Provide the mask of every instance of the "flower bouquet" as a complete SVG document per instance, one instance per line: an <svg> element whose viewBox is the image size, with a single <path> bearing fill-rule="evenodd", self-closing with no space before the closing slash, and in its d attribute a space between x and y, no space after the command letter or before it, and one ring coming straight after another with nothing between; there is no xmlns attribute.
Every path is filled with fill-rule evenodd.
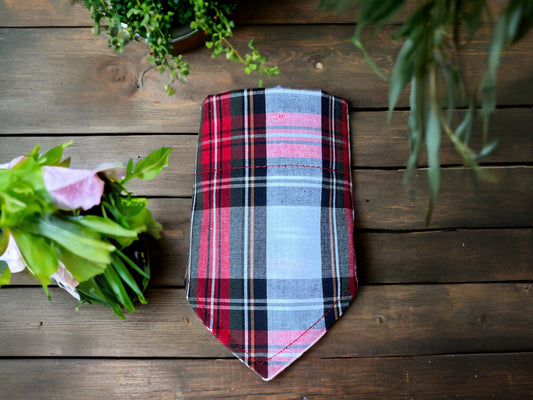
<svg viewBox="0 0 533 400"><path fill-rule="evenodd" d="M38 145L28 155L19 157L6 164L0 165L0 286L8 284L12 274L27 269L40 280L44 290L50 298L48 287L52 279L77 299L80 303L103 304L111 307L117 316L125 318L123 309L134 313L134 302L147 303L144 295L150 276L150 268L147 255L143 249L145 233L159 239L162 226L155 221L147 207L148 199L133 197L124 186L131 178L154 179L168 163L168 158L171 148L160 148L135 164L130 159L125 169L119 164L105 164L93 170L69 168L70 159L62 160L64 150L71 142L54 147L42 156Z"/></svg>

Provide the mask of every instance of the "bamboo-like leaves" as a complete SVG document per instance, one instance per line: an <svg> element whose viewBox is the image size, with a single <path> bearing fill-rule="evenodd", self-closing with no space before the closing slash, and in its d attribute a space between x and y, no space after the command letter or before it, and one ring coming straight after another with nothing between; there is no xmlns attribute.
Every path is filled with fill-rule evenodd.
<svg viewBox="0 0 533 400"><path fill-rule="evenodd" d="M399 97L407 85L415 75L416 59L415 61L416 45L412 39L408 38L400 51L393 69L389 87L389 119L392 112L395 107Z"/></svg>
<svg viewBox="0 0 533 400"><path fill-rule="evenodd" d="M502 51L524 37L533 28L533 0L509 0L493 30L493 36L489 46L488 66L480 85L481 101L481 114L484 120L482 148L477 153L468 146L472 133L477 93L466 93L455 51L459 42L458 35L459 27L464 25L468 40L472 40L484 20L492 21L492 17L486 0L420 0L405 22L391 35L391 39L405 41L398 55L390 77L389 94L389 118L405 88L411 83L410 112L408 123L410 155L407 164L406 180L410 179L418 163L421 146L424 141L427 147L429 187L429 205L425 222L429 223L440 186L440 171L439 154L442 133L447 136L466 165L471 167L482 178L491 179L490 175L479 165L478 159L492 153L498 141L488 141L488 127L489 117L496 107L497 72ZM367 26L373 26L372 35L377 31L405 5L404 0L321 0L318 6L326 10L342 12L354 5L359 5L356 30L352 41L361 52L370 65L379 75L384 75L369 57L362 43L361 36ZM462 120L453 128L457 92L461 95L461 101L471 105ZM444 86L440 89L436 79L444 80Z"/></svg>
<svg viewBox="0 0 533 400"><path fill-rule="evenodd" d="M489 54L487 68L481 84L482 106L482 114L484 122L484 137L483 144L486 145L488 133L488 124L490 115L496 109L497 81L497 72L500 62L501 53L507 47L515 43L526 35L530 31L533 26L533 1L529 0L510 0L507 6L501 15L494 29L493 36L489 48Z"/></svg>

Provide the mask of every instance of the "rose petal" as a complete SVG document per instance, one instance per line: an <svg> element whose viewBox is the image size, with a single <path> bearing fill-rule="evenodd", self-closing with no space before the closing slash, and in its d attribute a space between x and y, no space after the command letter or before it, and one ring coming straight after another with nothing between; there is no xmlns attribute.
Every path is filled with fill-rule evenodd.
<svg viewBox="0 0 533 400"><path fill-rule="evenodd" d="M43 174L45 186L52 196L59 209L68 210L81 208L87 210L100 203L104 188L104 183L93 170L75 169L60 167L55 167L45 166L43 169Z"/></svg>
<svg viewBox="0 0 533 400"><path fill-rule="evenodd" d="M58 286L65 290L74 297L78 300L80 300L80 296L78 292L74 289L80 284L65 267L63 263L59 260L59 266L56 272L49 277L52 278L57 282Z"/></svg>
<svg viewBox="0 0 533 400"><path fill-rule="evenodd" d="M15 241L11 235L9 234L8 245L4 253L0 256L0 260L5 261L8 265L11 273L15 273L20 272L25 269L27 265Z"/></svg>

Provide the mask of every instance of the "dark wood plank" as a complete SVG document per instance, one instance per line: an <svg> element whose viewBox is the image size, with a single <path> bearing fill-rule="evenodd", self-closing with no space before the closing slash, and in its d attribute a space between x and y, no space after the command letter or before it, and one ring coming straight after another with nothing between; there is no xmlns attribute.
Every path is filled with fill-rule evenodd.
<svg viewBox="0 0 533 400"><path fill-rule="evenodd" d="M256 0L252 2L241 0L233 16L237 25L246 24L297 24L354 23L357 18L357 13L354 6L342 14L328 13L317 8L318 1L300 0ZM83 7L82 2L71 3L71 0L28 0L21 2L0 0L0 26L4 27L75 26L92 26L89 16L89 12ZM416 5L416 1L410 0L407 5L391 22L396 23L405 21ZM498 8L505 4L505 0L491 0L490 5L493 13L497 12Z"/></svg>
<svg viewBox="0 0 533 400"><path fill-rule="evenodd" d="M533 167L513 167L511 168L488 168L496 182L487 182L476 179L469 170L458 168L450 168L442 171L441 189L430 225L435 228L480 227L524 227L533 225L533 213L529 207L533 202ZM424 219L427 208L428 195L427 172L421 169L409 184L401 183L405 174L401 171L355 170L354 176L355 186L356 227L382 229L425 229Z"/></svg>
<svg viewBox="0 0 533 400"><path fill-rule="evenodd" d="M356 233L356 249L359 278L362 283L450 282L473 282L533 280L533 247L533 229L498 229L496 230L471 230L416 232L412 233Z"/></svg>
<svg viewBox="0 0 533 400"><path fill-rule="evenodd" d="M442 187L437 206L430 227L434 228L489 227L528 227L533 225L533 212L529 206L533 201L533 194L530 189L533 185L533 167L493 167L487 168L496 181L492 182L483 182L474 178L471 171L463 168L450 168L442 170ZM393 170L379 170L355 169L354 174L355 189L356 223L357 228L388 229L426 229L424 221L428 196L426 171L421 169L409 184L402 184L404 172ZM192 190L193 154L190 147L194 145L194 136L184 138L185 147L177 146L176 156L171 162L172 166L153 181L132 182L130 189L137 194L148 196L191 196ZM114 139L116 144L114 148L110 146L106 155L124 162L135 153L139 158L166 142L154 142L146 147L141 147L145 140L130 144L126 156L124 149L119 150L120 139ZM89 163L85 159L96 153L99 146L97 140L91 143L92 148L83 150L84 154L81 158L81 163ZM182 156L186 167L181 166Z"/></svg>
<svg viewBox="0 0 533 400"><path fill-rule="evenodd" d="M1 360L0 373L3 377L2 399L18 398L23 392L25 400L71 400L73 395L80 400L107 398L117 400L153 400L248 399L261 400L330 399L347 400L358 399L373 400L402 399L425 400L453 398L462 400L489 399L523 400L533 396L533 358L532 354L515 353L404 358L374 358L315 360L304 357L268 384L263 382L237 360L113 360L69 359L65 360L37 359Z"/></svg>
<svg viewBox="0 0 533 400"><path fill-rule="evenodd" d="M155 179L151 181L132 181L132 185L128 185L130 189L148 196L162 195L167 196L190 196L192 192L193 178L197 139L196 135L134 135L125 137L108 135L110 136L40 136L16 137L0 136L0 163L7 162L17 156L29 153L38 143L41 147L41 151L44 152L55 146L72 141L72 145L64 149L64 158L71 157L71 167L93 169L102 163L118 161L124 165L132 158L136 162L160 147L173 147L169 160L169 166Z"/></svg>
<svg viewBox="0 0 533 400"><path fill-rule="evenodd" d="M92 26L89 12L81 2L74 3L70 0L28 0L23 2L10 0L0 0L0 26L5 27L48 27L55 26L59 27Z"/></svg>
<svg viewBox="0 0 533 400"><path fill-rule="evenodd" d="M175 148L170 158L172 174L186 174L185 180L188 185L190 180L187 174L193 170L197 136L185 135L129 135L124 137L110 136L10 136L6 135L0 136L0 163L5 162L18 155L28 153L36 144L40 144L43 150L71 140L75 143L64 152L72 157L72 166L80 168L94 168L98 162L117 160L124 162L130 158L141 157L157 147L168 146ZM386 117L386 112L360 112L350 112L350 120L352 140L352 166L357 167L403 167L406 163L409 153L407 130L408 111L395 111L390 121ZM482 160L488 163L524 163L533 161L533 112L525 108L497 110L492 119L489 135L500 140L499 145L491 155ZM448 140L444 139L441 150L441 161L442 165L460 164L462 161ZM191 134L199 130L200 110L194 113L186 116L181 121L183 127L191 128ZM471 145L473 149L480 150L481 123L475 125L474 138ZM426 165L424 150L421 155L421 166ZM458 118L462 115L462 111L457 111ZM99 151L95 154L96 147Z"/></svg>
<svg viewBox="0 0 533 400"><path fill-rule="evenodd" d="M180 87L177 95L169 98L163 90L166 77L154 70L146 72L142 86L139 79L150 65L144 60L148 50L140 43L132 45L120 56L113 55L104 37L95 37L89 28L76 29L0 29L0 50L4 56L0 61L0 94L4 100L0 106L1 132L12 133L162 132L196 132L198 120L192 122L188 114L198 115L201 103L208 94L258 85L257 77L244 75L240 66L225 60L213 60L207 48L194 51L188 56L192 70L188 84ZM237 48L245 48L249 37L255 37L257 44L274 63L280 66L281 75L265 81L266 86L282 85L300 88L318 87L349 100L351 107L387 107L388 83L377 76L362 59L361 55L349 41L353 26L309 25L305 29L292 25L271 26L247 26L236 31L234 42ZM508 51L502 60L498 103L502 105L533 105L533 76L526 66L533 65L533 34ZM464 65L468 65L467 82L472 85L478 84L486 58L486 49L489 38L486 27L477 41L466 48L461 57ZM369 53L386 73L390 72L400 43L389 41L387 31L368 40ZM408 105L406 92L398 105Z"/></svg>
<svg viewBox="0 0 533 400"><path fill-rule="evenodd" d="M531 334L533 327L533 286L527 283L519 284L501 284L407 285L363 286L350 309L322 340L309 351L309 357L316 358L363 356L394 356L507 351L532 351ZM140 306L126 321L118 320L110 310L100 306L82 306L77 313L74 309L77 301L56 287L51 290L52 301L48 302L41 288L8 288L0 290L0 300L3 306L0 310L0 335L3 344L0 350L0 356L21 357L53 356L92 357L231 357L231 353L212 336L196 316L186 300L182 289L155 289L148 292L149 305Z"/></svg>
<svg viewBox="0 0 533 400"><path fill-rule="evenodd" d="M351 112L350 119L352 142L352 164L356 167L384 167L405 166L409 155L408 135L407 122L409 113L405 111L398 111L393 113L391 120L387 119L386 112ZM496 111L491 118L489 137L499 139L499 144L492 154L480 161L487 163L512 163L531 162L533 158L533 110L525 108L518 109L501 109ZM441 147L440 160L443 165L462 164L462 160L457 154L447 137L443 137ZM476 120L470 145L473 150L477 151L481 150L482 126L481 120ZM425 149L421 150L420 165L427 165ZM457 111L455 120L460 120L464 115L462 111Z"/></svg>
<svg viewBox="0 0 533 400"><path fill-rule="evenodd" d="M355 238L359 276L363 284L391 283L444 282L476 282L533 280L533 246L533 229L493 229L485 230L434 231L407 233L385 233L357 232ZM160 221L164 228L161 241L151 241L152 286L183 286L189 248L189 234L191 199L150 199L150 207L156 220ZM37 281L29 275L20 273L12 276L12 285L38 285Z"/></svg>

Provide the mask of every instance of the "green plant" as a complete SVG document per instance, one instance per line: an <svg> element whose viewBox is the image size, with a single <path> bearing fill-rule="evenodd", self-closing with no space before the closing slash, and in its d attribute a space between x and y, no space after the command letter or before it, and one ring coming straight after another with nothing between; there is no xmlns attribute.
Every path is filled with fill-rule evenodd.
<svg viewBox="0 0 533 400"><path fill-rule="evenodd" d="M11 272L18 272L26 268L40 280L46 293L52 277L82 303L104 304L110 306L119 317L124 318L123 307L130 312L134 311L133 301L146 302L143 294L150 276L149 264L142 258L136 257L130 248L141 240L139 235L148 234L159 239L161 225L155 221L147 207L148 199L133 197L123 186L131 178L152 179L167 165L170 148L161 148L135 164L130 159L123 178L116 178L108 171L83 170L68 168L70 159L61 160L63 151L68 143L55 147L41 156L39 145L30 153L0 167L0 285L8 284Z"/></svg>
<svg viewBox="0 0 533 400"><path fill-rule="evenodd" d="M479 159L489 154L497 145L497 140L488 141L488 127L489 117L496 107L497 73L502 51L524 37L533 26L533 0L510 0L500 13L497 22L493 27L486 70L477 90L467 93L456 51L459 45L459 26L463 26L468 41L472 39L485 21L493 22L487 0L420 0L412 13L392 35L393 40L403 39L404 43L398 55L390 78L389 93L389 118L402 92L410 83L410 113L408 125L409 132L410 154L407 164L406 181L410 178L419 162L419 154L424 142L427 150L428 172L430 195L426 224L430 221L440 187L440 167L439 154L442 132L450 140L463 161L483 178L491 178L479 165ZM354 4L358 4L358 22L352 41L379 76L385 77L368 55L362 43L361 35L368 26L373 26L372 34L376 33L406 5L406 0L321 0L319 6L327 10L345 11ZM483 119L483 134L481 150L475 151L469 145L475 113L480 99L480 112ZM457 103L457 92L461 97L461 103L469 105L462 121L453 126L452 113ZM442 79L445 83L444 90L438 90L438 82Z"/></svg>
<svg viewBox="0 0 533 400"><path fill-rule="evenodd" d="M213 58L224 53L227 59L243 64L245 73L255 72L260 75L272 76L278 74L277 66L271 67L267 66L265 57L261 56L251 40L248 45L251 52L243 56L233 47L229 40L233 35L234 22L229 17L235 5L235 1L221 0L208 1L198 0L84 0L85 5L89 11L94 22L94 33L99 34L102 21L108 21L109 46L122 53L123 47L133 40L145 40L150 48L150 54L147 59L153 63L159 71L163 72L167 71L170 76L170 82L165 88L170 95L175 92L171 85L176 81L185 82L185 78L189 73L189 65L183 58L181 54L174 57L172 43L172 30L174 26L188 24L191 28L203 31L207 37L206 46L211 49Z"/></svg>

